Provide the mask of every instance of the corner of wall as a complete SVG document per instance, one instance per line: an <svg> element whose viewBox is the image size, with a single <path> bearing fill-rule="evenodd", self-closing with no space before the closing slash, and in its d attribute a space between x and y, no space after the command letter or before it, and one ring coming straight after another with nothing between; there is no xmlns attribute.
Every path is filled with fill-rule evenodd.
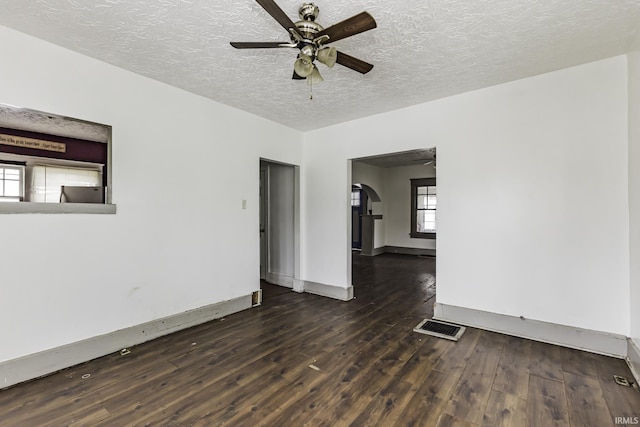
<svg viewBox="0 0 640 427"><path fill-rule="evenodd" d="M640 343L636 342L632 339L628 339L627 362L636 382L636 384L640 384Z"/></svg>
<svg viewBox="0 0 640 427"><path fill-rule="evenodd" d="M340 300L344 301L348 301L354 298L353 289L353 285L346 288L335 286L319 283L308 281L304 281L304 292Z"/></svg>

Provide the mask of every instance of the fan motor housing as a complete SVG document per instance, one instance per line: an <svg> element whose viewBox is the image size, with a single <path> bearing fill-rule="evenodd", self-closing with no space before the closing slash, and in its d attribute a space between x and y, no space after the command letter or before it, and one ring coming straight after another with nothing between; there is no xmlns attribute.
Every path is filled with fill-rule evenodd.
<svg viewBox="0 0 640 427"><path fill-rule="evenodd" d="M319 8L313 3L303 3L299 9L299 16L302 20L309 21L314 21L319 14Z"/></svg>
<svg viewBox="0 0 640 427"><path fill-rule="evenodd" d="M325 28L313 21L303 20L305 21L299 21L295 23L296 27L301 31L305 39L313 40L316 37L314 36Z"/></svg>

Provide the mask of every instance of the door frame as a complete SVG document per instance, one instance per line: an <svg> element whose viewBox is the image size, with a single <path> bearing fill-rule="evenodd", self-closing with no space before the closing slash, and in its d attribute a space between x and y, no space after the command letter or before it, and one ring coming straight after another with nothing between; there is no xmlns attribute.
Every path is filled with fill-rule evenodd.
<svg viewBox="0 0 640 427"><path fill-rule="evenodd" d="M258 226L260 233L260 253L259 257L260 261L260 279L266 279L268 272L268 268L270 260L270 227L269 206L271 187L268 170L270 164L290 167L293 168L294 177L293 188L293 258L294 274L292 278L291 288L295 291L299 292L303 292L304 288L301 278L301 261L300 250L301 246L300 241L301 237L300 226L300 166L264 158L260 157L259 162L259 205Z"/></svg>

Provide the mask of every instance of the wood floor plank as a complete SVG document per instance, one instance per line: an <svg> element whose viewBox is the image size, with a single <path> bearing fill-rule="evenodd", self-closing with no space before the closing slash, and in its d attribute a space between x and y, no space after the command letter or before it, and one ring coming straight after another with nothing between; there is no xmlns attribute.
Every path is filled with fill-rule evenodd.
<svg viewBox="0 0 640 427"><path fill-rule="evenodd" d="M532 342L531 346L530 373L532 375L558 381L563 381L563 373L562 369L564 360L563 353L564 349L557 346L539 342Z"/></svg>
<svg viewBox="0 0 640 427"><path fill-rule="evenodd" d="M326 374L312 369L307 369L299 372L294 379L289 381L283 389L287 390L287 393L276 392L265 395L261 394L255 397L256 401L253 402L252 407L256 407L255 411L241 413L236 415L228 420L228 426L245 425L275 425L274 420L280 417L287 411L295 415L299 411L306 412L313 411L315 408L313 401L308 408L299 403L302 398L308 394L312 394L316 395L320 389L320 385L327 381ZM309 421L314 417L308 416Z"/></svg>
<svg viewBox="0 0 640 427"><path fill-rule="evenodd" d="M435 427L477 427L477 424L472 423L462 420L444 412L440 417Z"/></svg>
<svg viewBox="0 0 640 427"><path fill-rule="evenodd" d="M600 383L597 378L566 372L564 373L571 426L576 427L599 426L614 426L614 419L609 410L601 388Z"/></svg>
<svg viewBox="0 0 640 427"><path fill-rule="evenodd" d="M566 427L570 426L564 383L554 380L534 375L531 375L529 381L529 389L527 401L527 424L532 427L537 426L560 427Z"/></svg>
<svg viewBox="0 0 640 427"><path fill-rule="evenodd" d="M449 342L448 348L444 355L440 358L434 367L434 369L444 372L454 372L465 368L473 353L477 344L479 338L481 334L480 330L473 328L468 328L459 340L455 343Z"/></svg>
<svg viewBox="0 0 640 427"><path fill-rule="evenodd" d="M502 392L492 389L482 422L482 427L523 427L527 425L527 401L515 395Z"/></svg>
<svg viewBox="0 0 640 427"><path fill-rule="evenodd" d="M388 332L373 340L363 340L359 344L360 351L345 359L341 369L327 370L327 384L323 387L331 393L327 395L310 394L300 401L303 406L308 406L311 417L318 418L336 423L341 421L345 416L345 412L349 412L355 406L366 406L368 399L358 399L365 393L375 393L390 381L390 376L376 369L375 365L379 358L387 352L394 334ZM288 410L280 418L275 420L276 424L282 422L286 419L294 424L310 416L306 414L292 414ZM358 383L358 387L353 386Z"/></svg>
<svg viewBox="0 0 640 427"><path fill-rule="evenodd" d="M601 388L603 392L606 402L612 417L626 417L632 419L635 417L640 417L640 393L636 388L621 386L616 384L611 375L607 375L599 379ZM625 372L625 369L617 369L613 370L616 372ZM621 363L625 363L620 360Z"/></svg>
<svg viewBox="0 0 640 427"><path fill-rule="evenodd" d="M266 362L260 366L250 367L251 374L245 375L233 382L221 383L214 383L198 392L210 396L207 400L188 398L177 398L174 402L145 421L154 425L158 425L168 420L184 425L192 425L198 423L204 423L208 425L223 424L228 420L240 413L251 410L252 396L246 390L263 390L270 387L280 387L287 382L280 374L280 368ZM166 414L171 414L168 418Z"/></svg>
<svg viewBox="0 0 640 427"><path fill-rule="evenodd" d="M403 378L395 375L423 343L416 337L414 332L410 330L403 335L394 330L397 326L389 331L391 337L400 335L400 339L393 342L386 340L380 340L380 344L371 346L363 351L353 363L349 371L337 373L343 375L343 379L333 398L329 399L324 405L323 410L319 418L335 425L343 424L348 426L357 416L359 411L353 411L353 406L364 408L381 394L390 394L397 380ZM380 357L371 357L374 351L379 351ZM356 388L352 387L354 382L361 385Z"/></svg>
<svg viewBox="0 0 640 427"><path fill-rule="evenodd" d="M563 349L562 366L562 371L586 376L597 377L600 370L599 363L600 357L586 352L574 349Z"/></svg>
<svg viewBox="0 0 640 427"><path fill-rule="evenodd" d="M225 418L221 425L235 426L248 425L260 425L278 412L281 412L285 408L296 404L296 400L307 387L312 388L323 380L325 374L309 367L311 360L302 355L298 356L303 358L294 363L294 367L288 370L290 376L283 376L284 385L274 382L266 387L258 393L249 393L250 399L243 409L232 414L225 414ZM283 389L287 390L287 393L281 393ZM198 420L198 423L205 420Z"/></svg>
<svg viewBox="0 0 640 427"><path fill-rule="evenodd" d="M28 402L25 406L7 412L6 417L12 419L17 423L23 423L27 425L39 425L41 419L47 420L59 407L72 408L77 411L93 407L97 401L103 404L102 395L111 398L127 394L132 384L143 383L154 378L161 377L175 370L174 366L163 360L137 365L125 364L127 370L114 372L101 370L94 371L88 378L84 379L80 376L76 378L77 388L65 388L49 393L43 394L42 398Z"/></svg>
<svg viewBox="0 0 640 427"><path fill-rule="evenodd" d="M390 328L387 323L388 322L380 321L380 326L383 328L379 329L373 328L376 333L372 334L369 334L364 331L360 331L361 339L360 337L360 342L364 344L371 342L375 336L379 335L382 330ZM317 411L315 405L312 401L309 405L311 411ZM292 418L285 410L283 417L287 417ZM344 339L353 339L353 337L350 338L346 337L341 337ZM322 366L322 363L316 363L320 366ZM308 415L304 413L304 417L308 417ZM383 344L378 344L378 346L383 346ZM387 336L387 340L391 337ZM308 395L313 397L313 394ZM371 323L368 325L372 325Z"/></svg>
<svg viewBox="0 0 640 427"><path fill-rule="evenodd" d="M43 399L50 401L60 396L82 394L89 390L97 389L127 375L126 371L144 369L145 358L137 355L124 357L115 354L111 354L101 358L72 367L43 378L28 383L29 387L16 386L9 389L0 391L0 407L8 411L16 406L24 406L25 410L29 406L35 407L43 405ZM92 377L91 381L83 381L82 376L89 373ZM54 392L50 392L52 386L56 388Z"/></svg>
<svg viewBox="0 0 640 427"><path fill-rule="evenodd" d="M626 377L631 373L625 359L622 358L606 357L594 354L590 354L590 356L596 358L596 364L598 367L596 374L600 379L607 380L612 380L614 375L618 375ZM629 375L628 379L633 379L633 377Z"/></svg>
<svg viewBox="0 0 640 427"><path fill-rule="evenodd" d="M463 371L457 386L445 411L457 418L473 424L480 424L483 418L497 370L499 360L502 354L503 346L496 343L502 338L496 334L483 331L466 366Z"/></svg>
<svg viewBox="0 0 640 427"><path fill-rule="evenodd" d="M367 406L354 417L349 423L343 425L366 426L393 426L396 422L401 413L415 394L415 390L412 393L413 385L407 382L401 381L399 382L393 382L373 398L369 398Z"/></svg>
<svg viewBox="0 0 640 427"><path fill-rule="evenodd" d="M495 389L505 393L514 395L522 399L526 400L528 391L529 373L529 369L531 357L531 341L513 337L508 337L505 348L509 351L503 351L499 362L493 387Z"/></svg>
<svg viewBox="0 0 640 427"><path fill-rule="evenodd" d="M110 413L100 404L96 404L89 406L71 404L65 405L65 411L58 411L54 414L41 414L32 417L28 417L23 421L18 424L12 424L18 426L67 426L74 425L78 426L83 425L94 425L101 421L106 420L110 417Z"/></svg>
<svg viewBox="0 0 640 427"><path fill-rule="evenodd" d="M448 340L428 336L422 337L416 333L418 340L422 340L422 345L402 366L396 375L403 380L412 384L412 389L416 390L424 384L424 380L430 372L442 366L440 362L449 352L451 348L458 345ZM459 376L463 368L447 370L450 373ZM469 342L474 342L471 338Z"/></svg>
<svg viewBox="0 0 640 427"><path fill-rule="evenodd" d="M287 369L292 363L292 352L287 352L286 349L278 349L275 351L283 353L278 357L272 357L270 354L269 357L261 360L269 360L278 369L274 369L274 374L270 377L260 373L259 376L266 377L266 383L253 382L249 384L241 384L253 389L258 389L262 390L273 385L274 380L281 380L285 378L282 374L286 371L291 375L296 375L302 371L311 371L322 372L310 367L317 367L313 364L309 364L307 360L302 361L302 363L298 363L294 369ZM239 413L237 408L241 406L245 407L250 406L257 409L257 405L253 403L248 404L246 401L246 393L238 387L233 394L226 396L228 393L225 392L226 399L232 401L234 405L228 405L227 409L218 412L212 411L207 415L207 419L212 417L219 421L225 422L235 417ZM198 423L205 418L198 418ZM248 369L252 372L256 369Z"/></svg>
<svg viewBox="0 0 640 427"><path fill-rule="evenodd" d="M292 399L288 399L277 409L263 419L264 425L308 425L319 415L320 411L319 405L323 402L330 390L334 393L336 388L340 385L340 380L334 376L329 376L325 373L313 372L305 372L307 378L304 380L307 384L301 389L299 394Z"/></svg>
<svg viewBox="0 0 640 427"><path fill-rule="evenodd" d="M157 382L147 385L147 392L152 399L160 395L177 396L171 406L163 405L154 400L136 404L133 408L129 405L123 413L119 408L122 402L107 401L106 405L115 414L125 419L135 413L136 417L149 416L149 412L164 414L172 408L180 407L183 412L187 412L180 401L191 399L205 389L212 387L222 387L228 389L234 386L245 386L255 379L268 373L273 381L280 377L285 378L285 374L291 375L290 371L300 366L290 363L297 355L293 353L288 353L288 357L274 357L272 353L280 353L285 351L278 347L263 347L262 351L247 354L245 358L237 358L229 357L221 359L212 358L209 362L198 365L189 365L188 369L181 369L173 375L161 382ZM184 388L184 384L192 384L196 387ZM212 368L216 371L218 375L211 375ZM218 410L223 403L219 403L217 407ZM144 393L136 395L144 396Z"/></svg>
<svg viewBox="0 0 640 427"><path fill-rule="evenodd" d="M326 353L317 355L317 359L305 359L301 365L303 370L290 372L285 377L289 382L285 388L295 392L289 393L267 393L256 396L252 405L258 409L257 413L246 414L239 417L235 417L231 419L234 423L229 425L243 425L243 423L252 424L254 420L258 420L262 423L269 423L281 414L288 408L303 406L299 400L308 393L314 396L322 385L332 380L327 378L329 374L333 380L339 382L334 373L327 369L336 366L341 366L346 355L337 351L327 351ZM316 406L313 397L308 404L313 410ZM335 395L335 387L330 388Z"/></svg>
<svg viewBox="0 0 640 427"><path fill-rule="evenodd" d="M421 383L419 387L401 412L398 418L398 425L415 426L415 427L436 425L440 417L444 412L462 372L461 370L456 371L449 373L445 373L435 370L431 370Z"/></svg>

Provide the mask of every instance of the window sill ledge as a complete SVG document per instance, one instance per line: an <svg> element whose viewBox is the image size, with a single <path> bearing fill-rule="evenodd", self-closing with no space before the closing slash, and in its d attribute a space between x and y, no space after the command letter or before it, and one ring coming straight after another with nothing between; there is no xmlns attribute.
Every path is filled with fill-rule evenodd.
<svg viewBox="0 0 640 427"><path fill-rule="evenodd" d="M110 204L74 203L44 203L20 202L18 203L0 203L0 214L116 214L116 204Z"/></svg>

